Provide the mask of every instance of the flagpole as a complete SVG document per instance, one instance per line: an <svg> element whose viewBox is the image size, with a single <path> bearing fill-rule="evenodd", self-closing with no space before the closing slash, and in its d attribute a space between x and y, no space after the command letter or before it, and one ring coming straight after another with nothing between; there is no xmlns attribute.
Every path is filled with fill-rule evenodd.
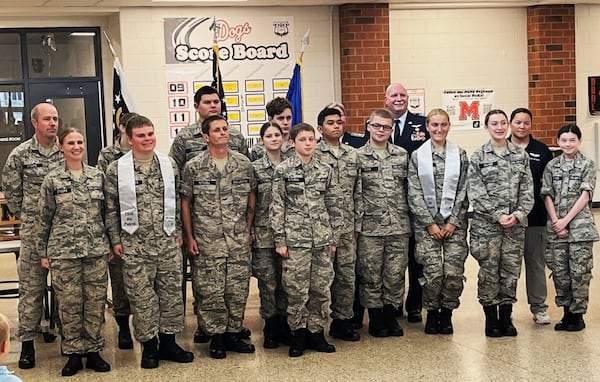
<svg viewBox="0 0 600 382"><path fill-rule="evenodd" d="M303 66L303 57L304 51L307 45L309 45L310 41L310 29L308 29L306 33L304 35L301 41L301 47L299 56L300 66L300 72L302 72ZM301 92L300 96L301 100L300 100L302 107L304 104L304 92ZM300 78L300 84L302 90L304 88L303 83L303 75L301 75ZM304 108L303 106L302 108L302 113L301 117L302 121L304 120L303 116Z"/></svg>
<svg viewBox="0 0 600 382"><path fill-rule="evenodd" d="M105 30L103 30L104 35L108 43L109 48L113 57L113 58L117 58L117 56L116 51L115 51L110 38Z"/></svg>

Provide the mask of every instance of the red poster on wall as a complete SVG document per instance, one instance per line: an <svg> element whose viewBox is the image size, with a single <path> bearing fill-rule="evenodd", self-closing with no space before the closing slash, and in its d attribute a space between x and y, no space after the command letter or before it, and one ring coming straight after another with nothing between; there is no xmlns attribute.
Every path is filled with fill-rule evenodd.
<svg viewBox="0 0 600 382"><path fill-rule="evenodd" d="M592 77L588 77L588 89L589 111L590 115L595 116L600 116L600 76L596 76Z"/></svg>

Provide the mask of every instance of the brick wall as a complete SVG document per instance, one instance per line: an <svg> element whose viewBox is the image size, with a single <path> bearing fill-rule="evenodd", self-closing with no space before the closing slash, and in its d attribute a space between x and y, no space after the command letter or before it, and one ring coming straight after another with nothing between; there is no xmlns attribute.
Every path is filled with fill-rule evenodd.
<svg viewBox="0 0 600 382"><path fill-rule="evenodd" d="M342 100L346 108L347 128L352 131L359 132L364 132L364 122L374 108L384 106L385 87L390 83L389 42L389 11L388 4L346 4L339 7L340 41L341 86Z"/></svg>
<svg viewBox="0 0 600 382"><path fill-rule="evenodd" d="M529 106L534 116L534 130L533 135L550 145L556 145L555 135L558 129L566 123L575 123L576 117L576 80L575 49L575 7L571 5L548 5L528 7L527 11Z"/></svg>

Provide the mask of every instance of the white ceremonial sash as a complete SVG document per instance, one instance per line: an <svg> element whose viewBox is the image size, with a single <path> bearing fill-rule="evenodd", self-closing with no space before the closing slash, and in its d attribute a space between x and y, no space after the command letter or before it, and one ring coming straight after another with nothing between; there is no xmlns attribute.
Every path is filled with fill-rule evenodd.
<svg viewBox="0 0 600 382"><path fill-rule="evenodd" d="M169 236L175 231L176 221L176 195L175 178L172 165L167 155L157 152L155 152L159 160L160 168L164 186L164 221L163 228L166 234Z"/></svg>
<svg viewBox="0 0 600 382"><path fill-rule="evenodd" d="M121 228L132 235L139 227L139 223L135 185L134 163L131 150L118 161L118 185L121 216ZM166 234L170 236L175 231L176 221L176 196L174 172L169 159L166 155L155 152L159 161L161 173L163 179L164 189L163 203L164 207L164 214L163 228Z"/></svg>
<svg viewBox="0 0 600 382"><path fill-rule="evenodd" d="M445 170L442 194L442 199L439 210L441 216L445 219L451 215L456 195L460 173L460 155L458 146L446 140ZM426 205L433 218L438 213L438 206L436 196L436 189L433 171L432 144L429 139L417 150L418 170L418 174Z"/></svg>
<svg viewBox="0 0 600 382"><path fill-rule="evenodd" d="M135 178L132 152L130 151L118 160L118 187L121 222L121 228L130 235L134 233L139 227L136 192L135 187Z"/></svg>

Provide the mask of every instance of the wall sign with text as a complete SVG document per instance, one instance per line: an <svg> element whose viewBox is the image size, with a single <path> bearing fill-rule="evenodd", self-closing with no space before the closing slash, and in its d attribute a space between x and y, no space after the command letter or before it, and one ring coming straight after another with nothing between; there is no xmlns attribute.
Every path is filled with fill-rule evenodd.
<svg viewBox="0 0 600 382"><path fill-rule="evenodd" d="M285 96L294 67L296 55L293 51L293 17L288 16L258 17L234 16L220 19L217 14L219 59L229 123L231 127L239 129L246 138L257 137L261 126L267 119L265 105L276 96ZM213 32L210 28L213 22L213 16L208 17L164 18L165 53L166 73L171 140L175 137L173 133L197 120L193 97L196 90L205 85L210 85L212 81L213 49Z"/></svg>

